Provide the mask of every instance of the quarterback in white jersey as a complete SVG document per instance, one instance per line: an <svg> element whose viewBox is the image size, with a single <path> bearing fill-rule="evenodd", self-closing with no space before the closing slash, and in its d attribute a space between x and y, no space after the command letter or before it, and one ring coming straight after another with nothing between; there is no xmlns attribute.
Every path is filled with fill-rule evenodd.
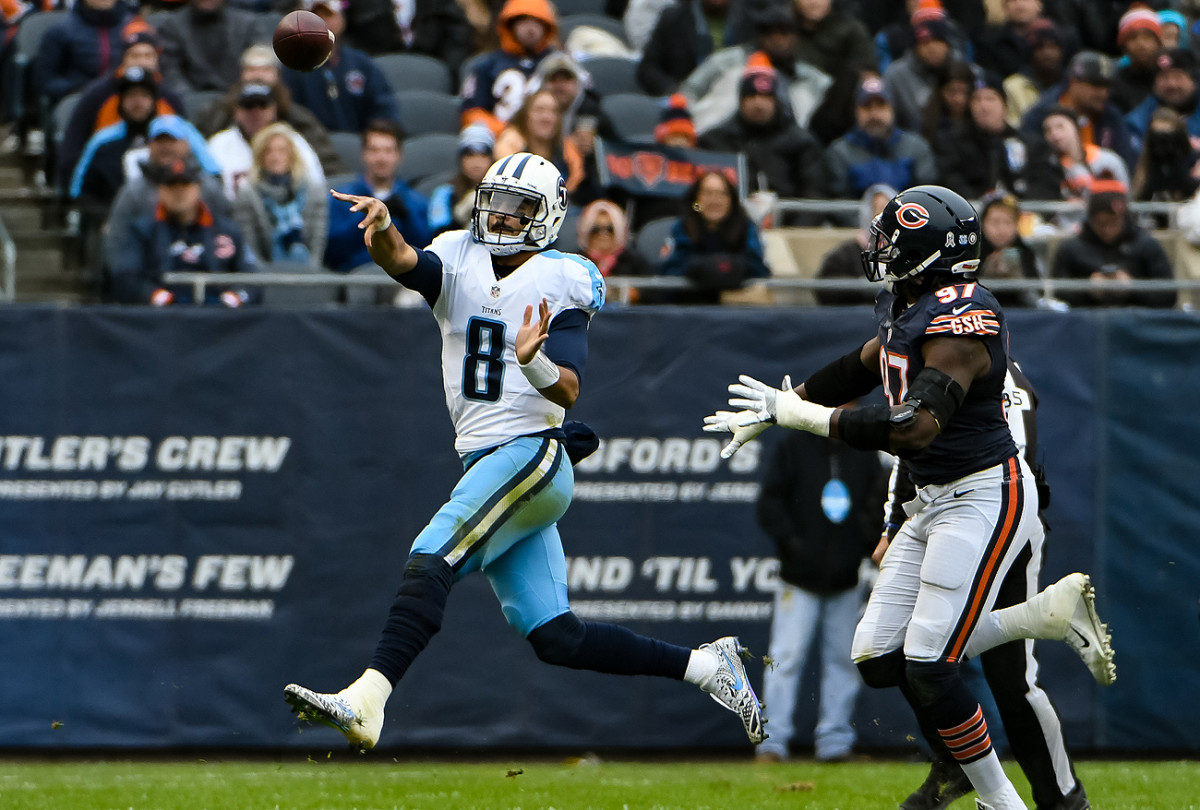
<svg viewBox="0 0 1200 810"><path fill-rule="evenodd" d="M614 624L581 621L570 609L566 587L566 562L556 524L571 502L574 481L571 462L595 448L595 437L586 428L564 431L564 413L576 403L586 365L588 324L604 303L605 284L595 265L582 257L551 250L566 213L567 194L561 173L546 158L522 152L497 160L477 187L471 230L443 233L425 251L410 247L392 225L385 204L374 198L332 193L364 216L360 227L373 260L402 284L423 294L441 327L444 388L465 472L450 496L414 541L396 596L369 666L354 683L337 693L321 693L296 684L285 686L285 699L302 718L318 720L341 730L354 745L371 749L380 738L385 700L440 626L451 585L477 569L488 578L508 623L526 638L542 661L562 666L618 674L648 674L689 681L738 715L752 743L765 738L760 706L743 668L738 640L729 636L691 650L639 635Z"/></svg>
<svg viewBox="0 0 1200 810"><path fill-rule="evenodd" d="M456 430L456 448L461 454L490 447L518 436L534 434L563 425L565 407L542 395L524 375L507 373L520 367L513 337L519 333L528 301L546 302L551 325L561 316L576 317L584 324L604 305L605 284L595 265L580 256L549 250L533 254L519 271L498 279L492 268L492 254L466 231L452 231L437 237L427 250L443 259L442 291L432 309L443 334L442 363L447 406Z"/></svg>

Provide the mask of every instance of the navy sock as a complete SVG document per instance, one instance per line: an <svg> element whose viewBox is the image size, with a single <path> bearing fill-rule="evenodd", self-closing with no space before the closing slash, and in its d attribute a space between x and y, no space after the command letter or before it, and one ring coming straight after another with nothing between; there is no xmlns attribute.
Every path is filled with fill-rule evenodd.
<svg viewBox="0 0 1200 810"><path fill-rule="evenodd" d="M639 635L622 626L610 623L582 622L572 613L565 613L530 632L528 639L541 660L555 665L612 674L635 675L651 675L683 680L692 650L688 648L670 644L657 639Z"/></svg>
<svg viewBox="0 0 1200 810"><path fill-rule="evenodd" d="M378 670L395 686L418 655L440 628L449 591L453 581L453 572L449 564L439 555L417 554L411 557L369 667Z"/></svg>

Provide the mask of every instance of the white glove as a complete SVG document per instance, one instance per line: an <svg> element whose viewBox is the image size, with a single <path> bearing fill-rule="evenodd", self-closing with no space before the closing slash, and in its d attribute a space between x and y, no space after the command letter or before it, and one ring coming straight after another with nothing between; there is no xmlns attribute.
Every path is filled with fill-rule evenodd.
<svg viewBox="0 0 1200 810"><path fill-rule="evenodd" d="M753 419L756 414L752 411L744 411L736 412L720 410L705 418L703 430L707 432L720 433L732 433L733 437L720 453L721 459L729 459L745 444L753 440L770 426L770 423L756 420L744 425L742 421ZM782 385L784 389L791 388L790 375L785 375Z"/></svg>
<svg viewBox="0 0 1200 810"><path fill-rule="evenodd" d="M743 445L753 440L771 425L767 422L756 422L744 426L740 424L741 420L750 417L754 417L754 413L750 411L735 412L720 410L712 415L705 417L704 431L718 433L732 433L733 437L720 452L721 459L728 459Z"/></svg>
<svg viewBox="0 0 1200 810"><path fill-rule="evenodd" d="M759 423L776 423L786 427L803 430L825 437L829 436L829 425L834 409L803 400L789 387L775 389L760 381L746 375L739 375L739 382L728 387L731 397L728 404L733 408L750 410L751 414L740 419L738 424L743 427Z"/></svg>

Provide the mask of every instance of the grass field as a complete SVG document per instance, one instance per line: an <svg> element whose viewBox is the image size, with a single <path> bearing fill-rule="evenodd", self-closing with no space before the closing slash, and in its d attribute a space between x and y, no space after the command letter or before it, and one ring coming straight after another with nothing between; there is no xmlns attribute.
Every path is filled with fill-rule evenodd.
<svg viewBox="0 0 1200 810"><path fill-rule="evenodd" d="M0 807L4 810L332 810L696 810L895 810L899 801L925 777L925 765L886 762L821 765L800 761L779 765L757 765L740 761L653 763L513 759L488 763L398 762L379 754L360 759L342 752L310 758L302 754L273 761L0 761ZM1095 810L1200 810L1200 762L1166 762L1085 762L1077 765ZM1014 764L1008 769L1026 800L1030 799L1023 779ZM953 810L973 810L973 801L964 797Z"/></svg>

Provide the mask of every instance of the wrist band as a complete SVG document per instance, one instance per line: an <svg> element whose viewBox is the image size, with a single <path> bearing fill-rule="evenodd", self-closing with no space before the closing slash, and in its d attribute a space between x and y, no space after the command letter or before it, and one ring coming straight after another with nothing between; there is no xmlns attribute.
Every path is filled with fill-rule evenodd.
<svg viewBox="0 0 1200 810"><path fill-rule="evenodd" d="M377 228L377 232L386 231L392 224L392 219L389 212L385 210L385 221Z"/></svg>
<svg viewBox="0 0 1200 810"><path fill-rule="evenodd" d="M561 369L541 351L539 350L528 364L518 364L520 370L536 390L550 387L560 379Z"/></svg>

